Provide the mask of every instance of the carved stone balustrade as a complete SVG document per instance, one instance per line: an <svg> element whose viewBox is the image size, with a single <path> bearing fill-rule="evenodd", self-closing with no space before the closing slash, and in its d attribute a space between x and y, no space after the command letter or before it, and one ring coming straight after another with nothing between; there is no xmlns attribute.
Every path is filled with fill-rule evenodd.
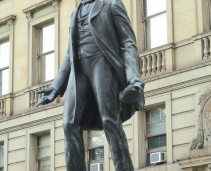
<svg viewBox="0 0 211 171"><path fill-rule="evenodd" d="M207 31L209 32L206 32L199 34L195 36L193 36L193 38L195 45L195 54L198 61L200 60L211 59L211 31Z"/></svg>
<svg viewBox="0 0 211 171"><path fill-rule="evenodd" d="M30 98L29 103L29 108L35 107L36 104L42 96L42 94L37 94L36 92L39 90L49 87L49 85L48 85L41 87L33 89L35 90L30 90L29 93Z"/></svg>
<svg viewBox="0 0 211 171"><path fill-rule="evenodd" d="M161 72L168 71L173 71L174 67L174 49L173 44L167 44L167 45L157 48L142 52L140 55L140 71L142 76L148 76L156 74Z"/></svg>
<svg viewBox="0 0 211 171"><path fill-rule="evenodd" d="M0 117L2 117L6 116L6 99L0 99Z"/></svg>
<svg viewBox="0 0 211 171"><path fill-rule="evenodd" d="M211 44L210 41L211 37L204 37L203 39L202 37L203 43L203 59L206 59L210 57L211 48Z"/></svg>
<svg viewBox="0 0 211 171"><path fill-rule="evenodd" d="M49 82L45 82L45 83L33 86L27 89L25 89L25 93L23 93L27 96L25 96L25 100L29 102L28 103L27 106L25 106L26 111L28 109L35 109L35 106L36 104L42 96L42 94L37 94L36 92L39 90L41 90L48 87L52 84L52 81L47 81ZM64 98L62 97L57 97L54 102L50 103L51 104L63 103L64 102ZM42 106L41 104L40 108Z"/></svg>
<svg viewBox="0 0 211 171"><path fill-rule="evenodd" d="M0 118L3 118L11 115L12 113L12 98L11 94L6 94L8 95L1 96L0 99Z"/></svg>
<svg viewBox="0 0 211 171"><path fill-rule="evenodd" d="M41 90L50 86L51 84L48 83L46 86L45 84L43 85L37 86L30 88L29 93L29 108L34 108L36 104L42 96L42 94L37 94L36 92L39 90Z"/></svg>

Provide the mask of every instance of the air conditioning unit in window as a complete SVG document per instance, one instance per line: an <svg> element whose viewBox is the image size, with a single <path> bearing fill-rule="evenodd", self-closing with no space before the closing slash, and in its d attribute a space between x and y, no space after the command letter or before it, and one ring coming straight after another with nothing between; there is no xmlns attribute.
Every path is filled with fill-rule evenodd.
<svg viewBox="0 0 211 171"><path fill-rule="evenodd" d="M103 164L101 163L97 163L93 164L90 164L90 171L103 171Z"/></svg>
<svg viewBox="0 0 211 171"><path fill-rule="evenodd" d="M153 164L165 163L166 161L166 153L164 152L157 152L155 153L151 153L150 156L150 163Z"/></svg>

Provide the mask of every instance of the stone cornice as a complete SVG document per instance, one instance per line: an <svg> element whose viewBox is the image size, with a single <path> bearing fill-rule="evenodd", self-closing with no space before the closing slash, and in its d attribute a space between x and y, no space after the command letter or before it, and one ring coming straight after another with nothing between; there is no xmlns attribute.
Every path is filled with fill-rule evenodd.
<svg viewBox="0 0 211 171"><path fill-rule="evenodd" d="M187 67L183 69L179 69L171 72L167 72L163 73L161 72L159 75L148 78L146 78L144 79L145 83L157 80L164 78L165 78L175 75L189 71L194 70L200 68L211 65L211 60L207 59L206 61L203 61L203 63L200 63L193 66Z"/></svg>
<svg viewBox="0 0 211 171"><path fill-rule="evenodd" d="M185 81L176 83L168 86L166 86L152 90L148 91L145 91L145 97L149 97L165 93L176 90L188 87L199 84L211 81L211 76L209 75L201 77L198 78ZM207 62L200 64L183 69L175 71L168 73L155 77L143 80L147 83L153 81L159 80L164 78L166 79L170 78L170 77L178 74L183 73L200 68L207 67L211 67L211 62Z"/></svg>
<svg viewBox="0 0 211 171"><path fill-rule="evenodd" d="M0 129L0 135L15 131L23 129L31 128L30 127L39 125L55 121L62 119L63 115L64 114L60 113L58 114L53 116L47 117L44 119L39 119L34 121L23 123L13 126L2 129ZM10 117L4 118L3 117L0 121L0 123L3 122L24 117L31 114L35 114L42 111L50 109L59 107L65 104L63 103L60 103L56 104L51 104L45 107L46 106L43 106L39 108L35 108L31 110L29 110L21 114L18 114Z"/></svg>
<svg viewBox="0 0 211 171"><path fill-rule="evenodd" d="M0 135L16 131L23 129L25 129L36 126L41 125L47 123L53 122L59 120L61 120L63 116L62 114L58 114L58 115L47 117L44 119L40 119L38 120L25 123L10 127L3 129L0 130Z"/></svg>
<svg viewBox="0 0 211 171"><path fill-rule="evenodd" d="M141 52L140 53L139 57L145 56L156 52L165 50L174 48L174 43L170 43L156 48L152 48L152 49Z"/></svg>
<svg viewBox="0 0 211 171"><path fill-rule="evenodd" d="M7 25L5 24L11 24L11 21L14 21L16 18L16 16L12 15L10 15L2 19L0 19L0 25L5 25L3 24Z"/></svg>
<svg viewBox="0 0 211 171"><path fill-rule="evenodd" d="M186 168L195 167L203 165L206 165L211 163L211 154L206 154L208 155L200 155L193 157L186 158L177 160L181 168L182 169Z"/></svg>
<svg viewBox="0 0 211 171"><path fill-rule="evenodd" d="M59 2L61 0L45 0L41 2L31 6L22 10L23 13L32 13L49 5L54 5L55 2Z"/></svg>
<svg viewBox="0 0 211 171"><path fill-rule="evenodd" d="M149 91L145 92L145 97L148 98L146 97L151 97L157 95L169 92L180 89L189 87L195 85L207 82L210 82L211 81L211 77L210 75L208 76L203 77L195 79L194 79L187 81L172 85L164 87Z"/></svg>

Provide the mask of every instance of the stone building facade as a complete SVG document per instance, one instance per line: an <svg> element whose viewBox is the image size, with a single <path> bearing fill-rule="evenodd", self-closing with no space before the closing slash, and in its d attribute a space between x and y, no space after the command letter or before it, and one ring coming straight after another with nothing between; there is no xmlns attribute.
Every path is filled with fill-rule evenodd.
<svg viewBox="0 0 211 171"><path fill-rule="evenodd" d="M211 171L211 64L211 0L123 0L129 15L131 23L137 38L137 44L140 54L141 76L146 82L145 90L146 104L145 109L139 112L123 125L128 141L130 153L134 164L135 170L140 171ZM62 118L64 98L57 98L53 103L36 108L35 105L40 96L35 93L39 89L49 86L57 72L66 52L69 34L69 21L71 13L79 5L79 0L0 0L0 171L35 171L39 170L58 171L65 171L64 146L64 138L62 124ZM102 164L99 170L114 171L112 160L103 132L84 132L87 168L96 167L98 162ZM158 158L153 158L153 155L164 157L160 163ZM42 77L40 73L45 73Z"/></svg>

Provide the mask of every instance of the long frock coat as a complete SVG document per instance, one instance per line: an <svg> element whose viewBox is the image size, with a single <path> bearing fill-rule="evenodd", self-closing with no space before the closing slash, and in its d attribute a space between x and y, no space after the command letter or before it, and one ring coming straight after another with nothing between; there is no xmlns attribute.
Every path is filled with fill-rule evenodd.
<svg viewBox="0 0 211 171"><path fill-rule="evenodd" d="M138 51L136 45L136 40L135 35L130 24L129 18L126 10L121 0L95 0L94 4L89 15L89 26L93 37L96 43L101 51L114 68L118 76L122 86L122 90L128 85L131 78L140 76L139 64ZM64 115L69 115L70 120L68 122L73 125L74 121L76 104L77 90L76 85L75 76L75 61L77 52L76 51L76 31L77 13L80 8L81 3L76 10L72 14L70 20L70 32L68 48L65 57L58 73L52 85L52 87L56 89L62 97L66 91L65 103L64 108ZM96 102L94 96L90 101L87 108L84 112L83 117L81 123L83 129L102 129L102 127ZM121 104L121 108L122 122L128 120L135 112L135 111L132 105ZM69 99L74 99L75 99L73 103L68 103Z"/></svg>

